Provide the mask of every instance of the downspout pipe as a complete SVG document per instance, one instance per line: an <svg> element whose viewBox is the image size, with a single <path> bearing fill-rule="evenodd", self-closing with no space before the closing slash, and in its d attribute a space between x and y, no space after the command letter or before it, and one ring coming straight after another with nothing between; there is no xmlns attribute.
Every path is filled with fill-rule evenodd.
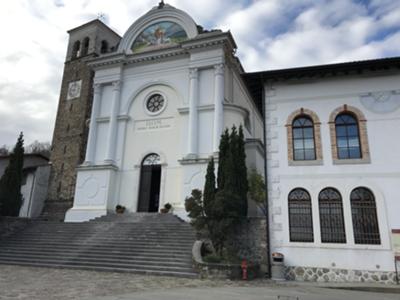
<svg viewBox="0 0 400 300"><path fill-rule="evenodd" d="M259 79L261 82L262 104L263 116L263 125L264 151L265 158L264 161L264 176L266 196L265 203L266 231L267 253L268 265L267 263L268 273L268 277L271 278L271 248L270 244L271 244L270 238L269 211L269 205L268 180L267 157L267 133L266 110L266 103L264 85L264 80L262 74Z"/></svg>

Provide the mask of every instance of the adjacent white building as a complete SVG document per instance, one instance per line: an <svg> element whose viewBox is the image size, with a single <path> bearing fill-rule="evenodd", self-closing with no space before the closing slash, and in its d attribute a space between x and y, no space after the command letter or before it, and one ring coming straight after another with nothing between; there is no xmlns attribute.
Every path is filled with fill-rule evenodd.
<svg viewBox="0 0 400 300"><path fill-rule="evenodd" d="M262 82L265 107L268 188L271 251L284 253L289 277L304 280L351 280L394 281L394 264L395 250L393 245L400 228L400 206L397 189L400 179L400 142L397 137L400 126L400 81L399 58L358 62L247 74L246 78L250 82L258 80Z"/></svg>

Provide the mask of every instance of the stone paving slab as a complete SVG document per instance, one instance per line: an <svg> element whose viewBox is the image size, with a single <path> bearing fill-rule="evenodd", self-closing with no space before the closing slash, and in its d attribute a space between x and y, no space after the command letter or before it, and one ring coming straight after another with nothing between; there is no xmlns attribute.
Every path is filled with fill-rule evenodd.
<svg viewBox="0 0 400 300"><path fill-rule="evenodd" d="M257 280L248 282L238 281L188 279L182 278L155 276L145 276L127 273L98 272L78 270L30 267L0 265L0 300L68 300L72 299L89 300L127 300L131 299L146 300L150 299L177 300L207 299L227 300L244 299L248 300L263 299L276 299L281 296L280 300L297 300L313 299L336 300L340 299L363 300L400 300L400 294L377 293L331 289L327 289L336 285L287 282L275 283L268 280ZM351 284L341 284L336 287L349 287ZM396 292L396 287L387 287ZM371 285L358 285L365 287ZM380 289L385 285L379 285Z"/></svg>
<svg viewBox="0 0 400 300"><path fill-rule="evenodd" d="M14 299L23 300L53 300L58 299L62 300L79 299L104 296L120 295L142 291L163 290L178 288L229 286L236 284L241 284L264 285L265 281L261 280L248 283L244 282L240 283L229 281L191 279L171 277L155 276L147 276L128 273L97 272L91 271L63 269L30 267L0 265L0 300L10 300Z"/></svg>
<svg viewBox="0 0 400 300"><path fill-rule="evenodd" d="M370 293L328 289L324 288L306 287L293 287L271 286L264 287L256 286L224 286L226 287L194 288L178 288L174 289L139 292L132 294L96 298L92 297L84 300L152 300L156 299L169 300L242 300L333 300L340 300L344 299L359 300L400 300L400 294L388 294Z"/></svg>

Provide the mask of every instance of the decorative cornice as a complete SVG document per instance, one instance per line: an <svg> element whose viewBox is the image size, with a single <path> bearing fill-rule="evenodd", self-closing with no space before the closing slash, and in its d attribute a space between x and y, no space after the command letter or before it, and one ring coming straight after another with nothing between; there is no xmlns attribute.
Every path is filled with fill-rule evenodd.
<svg viewBox="0 0 400 300"><path fill-rule="evenodd" d="M88 61L88 66L94 69L116 65L125 65L146 62L151 62L173 57L176 57L185 55L189 55L190 51L194 49L199 49L213 47L219 45L224 45L234 50L236 46L230 33L222 33L218 32L218 33L205 34L181 43L181 44L162 49L133 54L127 54L123 52L108 55L95 58Z"/></svg>

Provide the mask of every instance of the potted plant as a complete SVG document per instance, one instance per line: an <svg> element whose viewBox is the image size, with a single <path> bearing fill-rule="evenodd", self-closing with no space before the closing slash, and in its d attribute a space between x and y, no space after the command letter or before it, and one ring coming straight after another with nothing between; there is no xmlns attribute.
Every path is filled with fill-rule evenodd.
<svg viewBox="0 0 400 300"><path fill-rule="evenodd" d="M125 207L121 205L118 204L116 207L116 213L119 214L123 214L125 210Z"/></svg>
<svg viewBox="0 0 400 300"><path fill-rule="evenodd" d="M161 213L167 213L172 209L172 205L170 203L166 203L162 209L161 208Z"/></svg>

